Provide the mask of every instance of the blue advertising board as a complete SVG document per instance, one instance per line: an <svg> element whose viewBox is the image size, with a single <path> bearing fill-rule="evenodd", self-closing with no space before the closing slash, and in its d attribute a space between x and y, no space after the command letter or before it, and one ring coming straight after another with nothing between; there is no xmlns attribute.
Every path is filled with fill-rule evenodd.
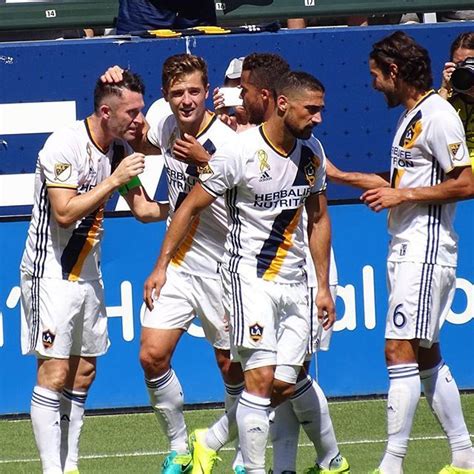
<svg viewBox="0 0 474 474"><path fill-rule="evenodd" d="M375 171L387 169L390 143L399 111L388 111L382 96L372 91L367 66L367 54L372 43L393 30L388 27L374 28L323 29L271 34L161 40L140 40L134 41L101 40L0 45L0 414L28 412L36 360L20 355L19 267L32 203L32 178L37 154L48 134L66 122L85 117L92 110L92 90L96 79L107 66L115 63L130 67L142 75L148 87L146 97L147 107L158 97L162 61L171 54L187 51L202 55L209 61L211 89L220 83L229 59L257 51L275 51L287 57L292 66L315 73L327 86L325 122L315 131L334 162L344 169ZM330 185L328 192L333 204L330 209L339 279L337 306L338 318L330 351L318 356L318 376L328 396L343 396L385 393L388 385L383 354L383 332L386 308L385 261L388 238L385 213L374 214L361 204L355 204L360 193L353 189ZM99 361L97 378L88 400L88 408L110 408L148 405L148 401L138 357L143 282L153 265L164 235L164 223L142 224L115 211L127 210L124 201L116 196L107 204L112 216L106 219L102 260L111 345L110 352ZM456 224L461 239L456 297L442 335L443 352L461 388L474 388L473 356L474 274L473 224L474 202L460 202ZM197 323L182 339L174 357L173 365L183 384L186 404L223 400L223 387L213 359L213 354ZM452 39L460 32L469 29L469 25L422 25L409 28L410 32L432 52L435 75L439 76ZM159 159L148 157L144 183L152 195L162 199L166 193Z"/></svg>

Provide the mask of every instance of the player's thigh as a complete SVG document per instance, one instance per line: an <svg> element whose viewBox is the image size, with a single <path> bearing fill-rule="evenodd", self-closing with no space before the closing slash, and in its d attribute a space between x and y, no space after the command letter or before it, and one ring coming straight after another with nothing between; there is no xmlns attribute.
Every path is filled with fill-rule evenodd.
<svg viewBox="0 0 474 474"><path fill-rule="evenodd" d="M276 354L277 347L276 334L276 327L278 307L271 292L271 284L257 277L252 278L223 269L221 273L224 295L224 306L230 318L231 345L233 354L242 350L254 350L271 351Z"/></svg>
<svg viewBox="0 0 474 474"><path fill-rule="evenodd" d="M171 361L172 356L181 337L184 332L184 329L159 329L144 327L142 327L140 343L140 359L143 361L147 359Z"/></svg>
<svg viewBox="0 0 474 474"><path fill-rule="evenodd" d="M107 323L108 324L105 304L104 287L102 280L92 280L90 281L78 282L83 299L83 305L81 314L75 317L73 331L72 335L73 339L71 354L78 357L93 358L100 356L106 353L110 344L108 337Z"/></svg>
<svg viewBox="0 0 474 474"><path fill-rule="evenodd" d="M216 349L221 349L227 352L230 348L229 321L224 308L223 301L223 290L221 280L197 276L192 276L193 286L193 290L192 294L195 313L199 319L206 338L212 345Z"/></svg>
<svg viewBox="0 0 474 474"><path fill-rule="evenodd" d="M78 283L59 279L41 278L35 278L22 273L21 280L22 303L21 342L23 354L34 354L42 358L68 359L71 353L75 321L82 311L83 303L83 294Z"/></svg>
<svg viewBox="0 0 474 474"><path fill-rule="evenodd" d="M401 340L420 340L421 346L429 347L439 340L439 331L447 315L454 294L455 284L455 272L453 268L436 265L411 262L388 262L387 271L389 294L389 305L387 314L385 335L386 339Z"/></svg>
<svg viewBox="0 0 474 474"><path fill-rule="evenodd" d="M153 310L146 309L141 322L143 328L147 328L163 330L175 330L177 329L187 331L194 318L194 312L192 296L192 276L183 272L179 272L172 267L169 267L167 273L167 279L165 284L161 290L159 297L154 303Z"/></svg>

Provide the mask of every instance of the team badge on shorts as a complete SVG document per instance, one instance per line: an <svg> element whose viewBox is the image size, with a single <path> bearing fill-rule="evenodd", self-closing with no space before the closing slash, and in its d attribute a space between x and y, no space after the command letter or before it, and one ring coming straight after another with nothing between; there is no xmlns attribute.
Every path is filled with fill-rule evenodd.
<svg viewBox="0 0 474 474"><path fill-rule="evenodd" d="M250 337L254 342L258 342L262 339L263 333L263 327L257 323L256 323L251 326L249 326L249 331Z"/></svg>
<svg viewBox="0 0 474 474"><path fill-rule="evenodd" d="M42 342L45 349L47 349L51 348L54 343L55 338L55 334L54 334L49 330L47 330L42 333Z"/></svg>

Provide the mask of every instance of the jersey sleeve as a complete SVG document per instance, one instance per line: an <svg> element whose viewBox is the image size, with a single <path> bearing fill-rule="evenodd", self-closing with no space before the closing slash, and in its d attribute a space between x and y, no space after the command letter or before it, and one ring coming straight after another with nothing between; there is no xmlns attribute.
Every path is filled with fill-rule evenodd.
<svg viewBox="0 0 474 474"><path fill-rule="evenodd" d="M327 187L326 170L326 157L325 152L322 145L319 140L313 137L313 142L312 147L315 154L315 179L314 184L311 189L311 194L319 194L325 191Z"/></svg>
<svg viewBox="0 0 474 474"><path fill-rule="evenodd" d="M56 188L77 189L79 181L80 165L74 146L74 137L67 134L58 132L49 137L38 157L40 167L46 181L47 188Z"/></svg>
<svg viewBox="0 0 474 474"><path fill-rule="evenodd" d="M199 177L200 182L204 189L210 194L215 197L222 195L229 189L239 185L243 177L244 166L236 138L215 152L215 153L205 168L201 170Z"/></svg>
<svg viewBox="0 0 474 474"><path fill-rule="evenodd" d="M428 141L427 145L430 153L436 158L445 173L449 173L454 168L459 167L470 166L470 159L468 150L465 139L465 132L461 121L453 109L453 113L439 113L435 115L429 126Z"/></svg>
<svg viewBox="0 0 474 474"><path fill-rule="evenodd" d="M146 119L150 127L147 133L147 140L153 145L161 149L162 147L162 136L163 126L165 121L172 113L168 103L165 99L162 98L154 102L150 107L146 115Z"/></svg>

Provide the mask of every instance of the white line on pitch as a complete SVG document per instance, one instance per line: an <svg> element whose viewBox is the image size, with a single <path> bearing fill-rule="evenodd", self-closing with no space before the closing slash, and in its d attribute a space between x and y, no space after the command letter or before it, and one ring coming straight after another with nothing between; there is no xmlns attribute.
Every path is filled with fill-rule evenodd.
<svg viewBox="0 0 474 474"><path fill-rule="evenodd" d="M84 455L79 457L83 460L115 458L132 457L140 457L164 455L168 453L167 451L151 451L147 452L143 452L100 454ZM375 440L365 439L364 440L344 441L337 443L340 445L351 445L377 443L385 443L387 439L379 439ZM39 458L28 458L24 459L9 459L0 460L0 464L28 463L33 462L39 462ZM427 436L425 437L416 437L410 438L410 441L425 441L446 439L446 436ZM313 444L307 443L297 445L300 447L311 447ZM225 447L220 451L231 451L235 449L232 447ZM272 446L267 446L267 449L272 449Z"/></svg>

